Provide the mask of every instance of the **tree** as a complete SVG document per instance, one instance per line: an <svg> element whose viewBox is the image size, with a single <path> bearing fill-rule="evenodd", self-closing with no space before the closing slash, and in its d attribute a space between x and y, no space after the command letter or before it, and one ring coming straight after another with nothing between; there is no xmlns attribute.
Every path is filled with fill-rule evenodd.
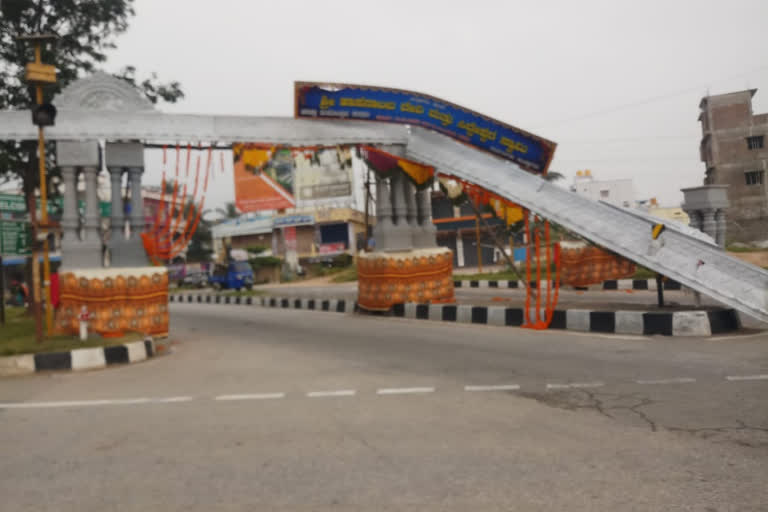
<svg viewBox="0 0 768 512"><path fill-rule="evenodd" d="M106 62L106 51L115 48L115 37L127 30L129 18L134 15L133 0L0 0L0 109L29 109L35 102L34 87L29 87L24 78L25 65L34 58L33 47L27 42L16 39L18 35L41 33L57 34L58 38L54 43L43 45L42 61L57 67L57 84L43 89L44 101L49 101L61 90L80 76L94 71L98 65ZM26 197L32 195L39 184L36 141L0 141L0 181L21 179ZM149 78L138 81L135 68L130 66L113 75L137 86L153 104L159 101L174 102L184 97L179 82L159 83L154 72ZM51 178L48 182L51 193L55 193L58 176L54 166L50 164ZM52 147L47 149L46 154L53 155Z"/></svg>
<svg viewBox="0 0 768 512"><path fill-rule="evenodd" d="M547 181L552 182L559 181L565 179L565 176L561 173L557 171L550 171L545 175L542 177Z"/></svg>

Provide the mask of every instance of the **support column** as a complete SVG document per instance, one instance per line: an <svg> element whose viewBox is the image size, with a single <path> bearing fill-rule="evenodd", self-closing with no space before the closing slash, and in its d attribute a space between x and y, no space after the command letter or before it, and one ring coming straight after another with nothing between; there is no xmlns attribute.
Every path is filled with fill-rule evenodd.
<svg viewBox="0 0 768 512"><path fill-rule="evenodd" d="M375 242L375 250L384 250L388 247L389 233L393 227L392 216L391 197L387 179L376 174L376 223L373 229L373 234Z"/></svg>
<svg viewBox="0 0 768 512"><path fill-rule="evenodd" d="M83 167L83 172L85 180L85 192L86 198L84 222L85 231L84 236L84 240L89 241L97 241L101 242L100 223L97 176L98 176L98 167Z"/></svg>
<svg viewBox="0 0 768 512"><path fill-rule="evenodd" d="M415 248L419 247L420 237L420 228L418 220L418 208L416 198L417 191L412 181L407 176L403 176L404 192L406 203L406 221L409 228L411 240L411 245Z"/></svg>
<svg viewBox="0 0 768 512"><path fill-rule="evenodd" d="M716 240L717 232L717 224L715 218L715 210L710 208L701 210L702 220L702 224L701 229L714 240Z"/></svg>
<svg viewBox="0 0 768 512"><path fill-rule="evenodd" d="M144 230L145 224L143 204L143 198L141 192L141 179L143 172L143 168L133 168L128 169L129 177L129 184L131 196L131 210L130 215L131 239L137 239Z"/></svg>
<svg viewBox="0 0 768 512"><path fill-rule="evenodd" d="M407 206L405 198L405 186L403 182L405 178L402 172L398 171L391 177L392 201L395 222L391 231L391 235L388 246L385 250L394 252L399 251L407 251L413 248L412 243L411 232L407 217Z"/></svg>
<svg viewBox="0 0 768 512"><path fill-rule="evenodd" d="M701 230L701 222L700 215L698 210L684 210L687 215L688 215L689 219L689 227L694 229Z"/></svg>
<svg viewBox="0 0 768 512"><path fill-rule="evenodd" d="M77 269L98 268L103 267L102 246L97 191L97 179L98 171L101 166L101 152L97 141L57 141L56 146L56 161L61 170L65 187L63 202L62 226L64 235L62 242L62 268L69 270ZM81 168L85 183L86 207L83 238L80 237L80 220L77 201L77 168Z"/></svg>
<svg viewBox="0 0 768 512"><path fill-rule="evenodd" d="M114 243L124 239L124 209L122 191L122 178L123 168L110 167L109 170L111 181L111 194L110 241L110 246L114 246Z"/></svg>
<svg viewBox="0 0 768 512"><path fill-rule="evenodd" d="M419 190L417 194L419 233L418 242L415 246L421 248L429 248L436 247L436 229L432 220L431 187Z"/></svg>
<svg viewBox="0 0 768 512"><path fill-rule="evenodd" d="M77 208L77 168L70 166L61 167L61 172L64 185L63 206L61 225L63 234L67 243L74 242L79 239L79 214Z"/></svg>
<svg viewBox="0 0 768 512"><path fill-rule="evenodd" d="M141 193L141 178L144 170L143 145L137 142L132 143L106 143L106 163L111 173L113 168L121 171L126 168L128 172L128 183L131 195L130 202L130 239L125 240L120 229L118 239L111 241L111 267L133 267L148 266L149 263L140 234L144 231L145 223L143 209L143 199ZM115 194L120 195L122 180L112 175L113 191L112 218L122 226L125 222L123 214L124 208L122 201L118 196L118 204L114 203ZM115 227L111 234L116 235Z"/></svg>
<svg viewBox="0 0 768 512"><path fill-rule="evenodd" d="M721 209L717 211L715 219L716 219L716 242L719 246L724 248L726 244L726 213L724 209Z"/></svg>
<svg viewBox="0 0 768 512"><path fill-rule="evenodd" d="M145 252L141 235L144 231L145 225L143 199L141 192L141 177L143 173L143 168L135 167L130 167L128 171L131 200L130 204L131 209L129 218L130 224L130 238L127 243L125 256L122 260L122 264L126 266L149 266L149 261Z"/></svg>

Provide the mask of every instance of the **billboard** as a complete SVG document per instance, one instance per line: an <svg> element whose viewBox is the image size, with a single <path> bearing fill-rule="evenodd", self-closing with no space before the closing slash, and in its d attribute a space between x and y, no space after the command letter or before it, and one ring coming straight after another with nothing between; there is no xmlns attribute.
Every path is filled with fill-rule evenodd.
<svg viewBox="0 0 768 512"><path fill-rule="evenodd" d="M295 116L299 118L332 118L389 122L423 126L443 133L461 141L515 162L531 172L545 173L553 156L557 144L515 127L477 113L446 101L423 94L403 90L344 84L324 84L312 82L295 82Z"/></svg>
<svg viewBox="0 0 768 512"><path fill-rule="evenodd" d="M234 164L235 201L239 210L243 212L329 205L348 205L352 202L354 178L352 170L352 156L350 148L342 147L307 149L284 149L266 148L262 145L252 144L233 144Z"/></svg>

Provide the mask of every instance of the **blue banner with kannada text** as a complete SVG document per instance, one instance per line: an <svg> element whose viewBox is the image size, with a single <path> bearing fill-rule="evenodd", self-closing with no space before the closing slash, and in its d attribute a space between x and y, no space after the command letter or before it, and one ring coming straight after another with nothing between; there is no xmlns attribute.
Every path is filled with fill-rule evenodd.
<svg viewBox="0 0 768 512"><path fill-rule="evenodd" d="M545 173L552 158L556 144L517 128L437 98L409 91L344 84L328 84L297 82L295 86L296 118L330 118L389 122L416 125L439 131L456 139L515 162L527 170L536 173Z"/></svg>

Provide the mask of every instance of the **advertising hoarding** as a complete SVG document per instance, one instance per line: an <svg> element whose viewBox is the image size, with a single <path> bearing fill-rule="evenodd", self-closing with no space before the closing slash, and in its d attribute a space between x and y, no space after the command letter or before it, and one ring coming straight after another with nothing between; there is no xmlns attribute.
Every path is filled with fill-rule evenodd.
<svg viewBox="0 0 768 512"><path fill-rule="evenodd" d="M235 201L239 211L246 212L317 206L327 204L348 204L352 202L354 182L352 170L352 159L351 150L345 147L306 149L278 149L266 148L260 145L242 144L235 144L233 148L235 181Z"/></svg>

